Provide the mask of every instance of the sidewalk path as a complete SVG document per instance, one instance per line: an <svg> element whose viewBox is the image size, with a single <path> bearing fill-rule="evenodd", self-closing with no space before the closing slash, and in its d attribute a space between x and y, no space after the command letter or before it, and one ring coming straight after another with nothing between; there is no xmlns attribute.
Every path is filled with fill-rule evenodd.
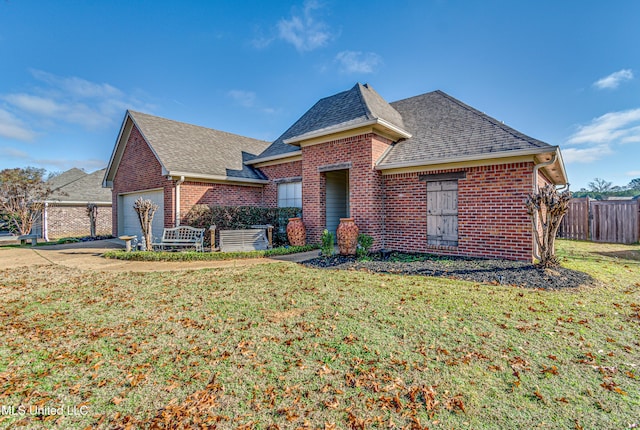
<svg viewBox="0 0 640 430"><path fill-rule="evenodd" d="M109 249L120 249L124 248L123 242L117 239L106 240L47 246L12 248L0 248L0 270L35 265L57 265L84 270L116 272L145 272L191 270L207 268L234 267L282 262L297 262L316 257L320 251L315 251L271 258L242 259L218 261L159 262L144 262L107 259L100 256Z"/></svg>

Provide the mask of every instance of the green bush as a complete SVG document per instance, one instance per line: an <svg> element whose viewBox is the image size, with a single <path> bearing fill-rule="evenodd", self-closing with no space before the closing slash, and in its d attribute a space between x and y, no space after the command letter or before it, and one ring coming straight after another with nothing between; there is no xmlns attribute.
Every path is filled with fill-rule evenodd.
<svg viewBox="0 0 640 430"><path fill-rule="evenodd" d="M323 256L330 256L334 254L334 245L335 241L334 239L334 235L325 228L321 237L321 250Z"/></svg>
<svg viewBox="0 0 640 430"><path fill-rule="evenodd" d="M265 225L269 224L273 226L273 246L276 247L288 244L286 233L286 227L289 218L300 216L300 208L268 208L249 206L226 206L194 205L185 217L185 224L193 227L206 229L205 246L210 245L211 241L208 231L210 226L215 225L216 231L225 230L247 229L252 225ZM219 244L219 235L217 234L213 244Z"/></svg>
<svg viewBox="0 0 640 430"><path fill-rule="evenodd" d="M357 241L358 241L356 252L358 258L362 258L368 255L369 251L373 244L374 238L371 236L362 233L358 235Z"/></svg>
<svg viewBox="0 0 640 430"><path fill-rule="evenodd" d="M211 261L256 258L266 258L281 255L287 255L295 253L311 251L319 247L316 245L307 245L299 247L280 247L267 250L240 252L197 252L193 251L179 252L159 252L149 251L127 252L123 250L109 251L102 255L106 258L135 261Z"/></svg>

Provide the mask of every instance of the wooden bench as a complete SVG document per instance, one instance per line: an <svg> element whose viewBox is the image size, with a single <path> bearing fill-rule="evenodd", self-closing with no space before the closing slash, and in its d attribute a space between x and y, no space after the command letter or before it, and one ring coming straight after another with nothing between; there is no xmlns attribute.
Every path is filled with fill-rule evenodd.
<svg viewBox="0 0 640 430"><path fill-rule="evenodd" d="M13 241L17 240L17 236L16 236L9 232L6 232L2 231L1 233L0 231L0 242L7 241Z"/></svg>
<svg viewBox="0 0 640 430"><path fill-rule="evenodd" d="M164 228L161 242L152 243L153 250L162 250L162 251L173 248L193 247L198 252L203 252L204 228L195 228L188 226L179 226L174 228Z"/></svg>
<svg viewBox="0 0 640 430"><path fill-rule="evenodd" d="M220 251L225 252L242 251L265 250L271 248L271 232L272 226L251 226L256 228L237 230L220 230L219 237Z"/></svg>
<svg viewBox="0 0 640 430"><path fill-rule="evenodd" d="M30 240L32 246L36 246L37 242L37 238L38 236L34 234L28 234L26 235L17 236L19 237L16 239L20 240L21 246L25 245L28 240Z"/></svg>

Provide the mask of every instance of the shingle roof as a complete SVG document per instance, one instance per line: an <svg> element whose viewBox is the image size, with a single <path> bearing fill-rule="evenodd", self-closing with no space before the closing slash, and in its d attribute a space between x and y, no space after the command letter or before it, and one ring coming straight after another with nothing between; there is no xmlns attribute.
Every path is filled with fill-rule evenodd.
<svg viewBox="0 0 640 430"><path fill-rule="evenodd" d="M139 112L129 111L131 117L168 172L175 172L188 173L194 175L211 175L250 179L265 179L260 173L244 163L262 152L270 143L226 132L166 119Z"/></svg>
<svg viewBox="0 0 640 430"><path fill-rule="evenodd" d="M265 150L257 158L264 158L300 150L297 146L284 143L283 141L313 132L325 131L329 133L334 129L361 124L376 119L382 119L399 128L404 128L403 117L373 89L368 85L358 83L349 90L321 99Z"/></svg>
<svg viewBox="0 0 640 430"><path fill-rule="evenodd" d="M80 169L76 168L72 168L55 176L54 176L47 181L47 185L53 190L55 190L81 178L87 175L87 173Z"/></svg>
<svg viewBox="0 0 640 430"><path fill-rule="evenodd" d="M379 168L392 164L426 161L434 162L507 151L532 150L539 148L553 148L551 145L523 134L512 128L440 91L436 91L390 103L402 116L406 129L413 135L410 139L397 142L378 164Z"/></svg>
<svg viewBox="0 0 640 430"><path fill-rule="evenodd" d="M112 198L110 189L102 188L102 182L106 169L99 170L92 173L88 174L78 169L74 168L55 177L48 181L49 185L55 190L48 199L49 201L72 202L111 202ZM66 180L72 177L76 178L70 182ZM61 182L66 182L62 186L56 185Z"/></svg>

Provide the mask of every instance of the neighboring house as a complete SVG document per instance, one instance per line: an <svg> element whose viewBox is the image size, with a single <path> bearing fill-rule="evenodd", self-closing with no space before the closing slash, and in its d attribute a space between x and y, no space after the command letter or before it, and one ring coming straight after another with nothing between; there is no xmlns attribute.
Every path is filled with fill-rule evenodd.
<svg viewBox="0 0 640 430"><path fill-rule="evenodd" d="M567 178L559 148L525 135L440 91L436 91L391 103L387 102L368 85L357 84L351 89L320 100L274 142L269 143L130 111L126 113L104 180L104 186L113 188L113 233L138 233L139 227L133 225L130 207L134 198L140 196L150 197L158 203L164 216L155 218L154 235L160 235L162 227L178 225L194 204L277 206L301 206L308 242L319 242L323 229L335 230L341 217L353 217L361 232L375 237L374 249L504 258L532 261L533 250L532 228L524 203L524 198L541 184L565 185Z"/></svg>
<svg viewBox="0 0 640 430"><path fill-rule="evenodd" d="M31 231L48 240L56 239L64 237L73 237L88 236L90 232L90 222L87 212L87 203L95 203L98 207L98 214L96 222L96 235L110 235L112 226L111 199L111 192L101 186L106 169L99 170L89 174L77 168L73 168L49 179L47 183L53 192L45 203L45 207L39 221Z"/></svg>

